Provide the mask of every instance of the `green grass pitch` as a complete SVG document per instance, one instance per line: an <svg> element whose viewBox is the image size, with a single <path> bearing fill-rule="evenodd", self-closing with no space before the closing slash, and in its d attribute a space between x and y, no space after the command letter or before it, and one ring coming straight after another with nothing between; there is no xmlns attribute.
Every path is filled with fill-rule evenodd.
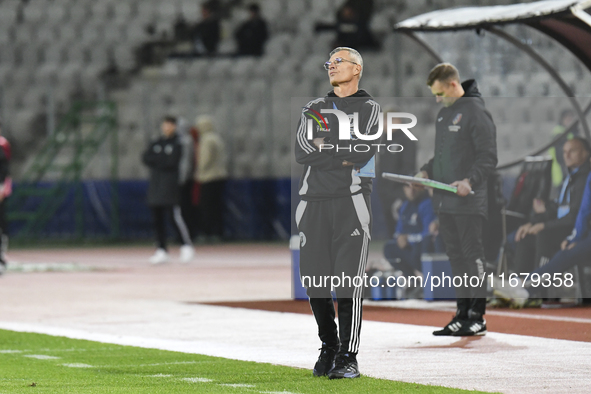
<svg viewBox="0 0 591 394"><path fill-rule="evenodd" d="M330 380L326 378L314 378L309 370L260 363L239 361L200 355L116 345L37 334L0 330L0 393L180 393L301 393L457 393L461 390L376 379L367 377L350 380Z"/></svg>

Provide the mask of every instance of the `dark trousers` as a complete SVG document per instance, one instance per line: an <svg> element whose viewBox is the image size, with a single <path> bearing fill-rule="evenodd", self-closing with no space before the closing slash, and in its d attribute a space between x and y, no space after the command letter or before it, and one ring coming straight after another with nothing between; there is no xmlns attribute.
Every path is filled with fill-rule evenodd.
<svg viewBox="0 0 591 394"><path fill-rule="evenodd" d="M0 261L6 262L4 260L7 247L8 237L8 230L6 218L6 197L0 203Z"/></svg>
<svg viewBox="0 0 591 394"><path fill-rule="evenodd" d="M454 215L442 213L439 215L440 227L440 233L445 245L454 276L477 276L481 278L484 273L484 253L482 243L482 228L484 219L477 215ZM486 303L486 287L471 287L468 282L467 286L456 287L457 311L458 317L465 319L480 320L485 313Z"/></svg>
<svg viewBox="0 0 591 394"><path fill-rule="evenodd" d="M197 235L197 210L195 205L193 205L192 196L194 186L194 182L192 180L186 182L180 186L180 203L181 213L184 221L188 228L189 234L191 239L194 239Z"/></svg>
<svg viewBox="0 0 591 394"><path fill-rule="evenodd" d="M362 317L363 278L365 272L370 238L371 212L369 196L358 195L313 202L301 201L296 210L296 221L300 235L300 276L310 298L310 304L317 323L321 341L330 346L341 345L341 352L357 354L358 350ZM335 320L335 310L331 293L333 285L337 296L339 320L338 335ZM326 277L345 279L341 283L321 281Z"/></svg>
<svg viewBox="0 0 591 394"><path fill-rule="evenodd" d="M158 249L159 248L167 250L167 230L166 232L167 217L171 219L174 226L180 238L183 245L191 245L192 243L188 229L183 219L180 207L177 205L171 206L168 205L164 206L151 206Z"/></svg>
<svg viewBox="0 0 591 394"><path fill-rule="evenodd" d="M515 249L513 269L517 273L528 273L545 264L560 250L560 244L572 231L572 227L562 226L543 230L536 235L528 235L524 238L515 244Z"/></svg>
<svg viewBox="0 0 591 394"><path fill-rule="evenodd" d="M585 239L578 241L572 249L559 251L553 257L548 263L543 265L532 272L540 275L542 283L548 282L545 278L541 278L543 274L550 274L549 281L557 285L558 281L554 277L553 273L562 273L576 265L580 268L584 266L591 266L591 235L588 235ZM531 298L543 298L547 296L547 291L548 287L541 285L534 287L529 287L528 290ZM588 293L590 289L582 288L583 297L588 297ZM580 277L582 283L586 282ZM564 275L560 278L564 280Z"/></svg>
<svg viewBox="0 0 591 394"><path fill-rule="evenodd" d="M201 217L200 219L201 229L204 236L212 236L223 237L223 220L224 202L223 198L225 185L225 180L220 180L201 184L199 209Z"/></svg>

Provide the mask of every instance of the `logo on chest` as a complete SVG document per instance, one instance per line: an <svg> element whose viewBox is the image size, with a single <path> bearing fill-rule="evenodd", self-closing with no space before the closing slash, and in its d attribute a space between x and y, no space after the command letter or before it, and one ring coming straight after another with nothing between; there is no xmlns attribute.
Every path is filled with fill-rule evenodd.
<svg viewBox="0 0 591 394"><path fill-rule="evenodd" d="M458 113L454 118L452 121L452 125L448 126L449 131L452 132L458 132L461 128L461 126L457 124L461 121L462 117L462 113Z"/></svg>

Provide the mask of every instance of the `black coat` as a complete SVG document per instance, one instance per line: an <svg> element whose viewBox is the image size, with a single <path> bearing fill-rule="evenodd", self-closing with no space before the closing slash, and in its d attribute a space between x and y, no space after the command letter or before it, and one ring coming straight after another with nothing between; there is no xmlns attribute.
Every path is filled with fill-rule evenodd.
<svg viewBox="0 0 591 394"><path fill-rule="evenodd" d="M9 160L7 155L2 147L0 147L0 183L4 183L9 174Z"/></svg>
<svg viewBox="0 0 591 394"><path fill-rule="evenodd" d="M264 44L268 37L267 23L261 18L255 18L245 22L235 31L235 36L238 46L238 53L241 55L252 55L259 56L263 55Z"/></svg>
<svg viewBox="0 0 591 394"><path fill-rule="evenodd" d="M359 115L359 127L360 133L371 135L376 133L381 110L379 104L375 102L369 94L363 90L359 90L352 95L344 98L337 97L332 90L326 97L317 99L308 103L302 112L296 135L295 154L297 163L304 165L304 170L299 187L299 193L302 199L308 201L317 201L349 196L362 193L370 194L372 190L372 178L358 175L357 168L362 167L375 156L376 150L375 146L371 146L369 150L355 150L355 145L366 143L372 144L372 141L355 140L355 139L339 141L339 135L338 120L334 114L324 114L328 124L314 124L314 137L325 137L325 143L334 145L336 149L324 149L320 151L311 141L307 140L306 114L315 112L317 115L323 109L332 109L336 108L348 114L352 118L356 111ZM344 160L355 163L354 167L346 167L342 165ZM324 126L329 126L327 131Z"/></svg>
<svg viewBox="0 0 591 394"><path fill-rule="evenodd" d="M161 137L150 144L142 156L142 161L150 168L150 175L147 202L149 206L165 206L175 205L179 203L179 165L182 152L182 148L178 136L175 134L169 138Z"/></svg>
<svg viewBox="0 0 591 394"><path fill-rule="evenodd" d="M460 214L477 214L486 218L488 210L487 185L488 176L495 170L497 163L496 129L491 115L486 109L474 79L462 83L465 94L449 107L445 107L440 110L436 120L436 133L435 156L421 169L427 172L431 179L449 184L459 180L469 179L475 194L462 197L445 191L435 190L432 202L437 213Z"/></svg>

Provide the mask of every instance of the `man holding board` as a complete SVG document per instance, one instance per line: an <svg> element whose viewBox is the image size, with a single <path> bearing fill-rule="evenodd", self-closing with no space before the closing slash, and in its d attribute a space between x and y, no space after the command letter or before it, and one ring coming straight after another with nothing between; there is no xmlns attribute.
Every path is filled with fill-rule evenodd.
<svg viewBox="0 0 591 394"><path fill-rule="evenodd" d="M417 177L428 178L457 188L455 193L435 188L432 203L438 214L440 226L439 231L445 244L454 276L474 276L483 277L484 273L484 253L482 243L482 226L487 217L487 179L497 166L496 128L473 79L460 83L459 71L450 63L443 63L433 67L426 81L437 101L443 104L443 108L439 111L436 121L436 137L434 157L422 167ZM443 329L433 332L434 335L472 336L486 334L486 323L484 319L486 305L485 288L468 286L456 288L457 310L455 317Z"/></svg>

